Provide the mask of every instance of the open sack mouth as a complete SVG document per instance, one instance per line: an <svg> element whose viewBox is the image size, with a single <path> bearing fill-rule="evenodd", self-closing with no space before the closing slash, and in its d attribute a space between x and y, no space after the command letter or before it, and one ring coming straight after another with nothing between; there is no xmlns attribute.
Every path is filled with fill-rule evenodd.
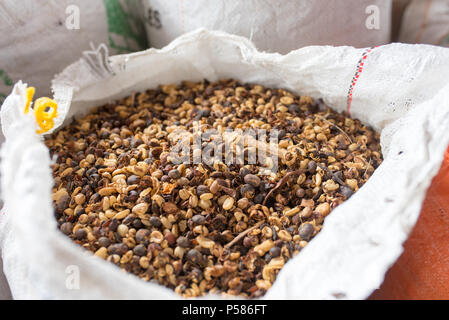
<svg viewBox="0 0 449 320"><path fill-rule="evenodd" d="M96 255L145 280L163 284L184 297L193 297L213 292L255 298L265 294L286 262L301 251L321 229L325 218L333 209L346 200L364 184L382 161L378 133L347 115L333 111L323 103L304 95L299 96L282 89L272 89L252 84L241 84L233 79L215 82L184 82L179 85L165 85L107 104L76 120L46 138L45 142L56 162L52 167L55 181L53 196L56 217L61 231L83 247Z"/></svg>

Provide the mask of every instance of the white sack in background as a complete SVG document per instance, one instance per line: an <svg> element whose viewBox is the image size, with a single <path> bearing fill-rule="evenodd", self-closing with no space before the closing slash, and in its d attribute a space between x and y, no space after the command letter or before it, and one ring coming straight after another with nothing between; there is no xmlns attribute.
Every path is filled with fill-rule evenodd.
<svg viewBox="0 0 449 320"><path fill-rule="evenodd" d="M421 43L439 45L449 47L449 0L413 0L407 7L403 17L399 39L400 42L411 43Z"/></svg>
<svg viewBox="0 0 449 320"><path fill-rule="evenodd" d="M219 30L246 37L253 41L258 50L285 54L292 50L311 45L349 45L357 47L367 47L384 44L390 42L391 16L391 0L287 0L277 1L247 0L243 1L233 0L141 0L144 7L146 26L150 47L160 48L166 45L178 36L201 27L213 30Z"/></svg>
<svg viewBox="0 0 449 320"><path fill-rule="evenodd" d="M300 254L290 260L280 272L276 281L265 297L272 299L337 299L364 299L381 284L385 273L402 252L402 245L416 221L428 186L438 170L449 141L449 86L447 80L449 69L449 49L423 45L392 44L373 49L368 55L353 92L352 114L381 132L382 151L385 159L369 180L355 195L338 207L326 218L323 229ZM19 82L1 109L1 118L6 140L1 151L2 198L5 204L0 220L0 243L5 272L14 298L105 299L155 299L180 298L173 291L157 284L147 283L86 251L60 232L54 217L51 198L52 177L49 153L40 136L36 135L33 114L22 114L25 98L25 85ZM219 32L200 30L180 37L163 49L111 57L111 69L115 72L101 79L82 58L54 79L53 88L59 105L56 126L60 126L64 119L85 113L92 107L129 94L134 90L144 90L161 84L191 80L234 78L244 82L259 83L269 87L280 87L316 98L323 97L328 104L338 111L346 110L348 90L358 62L366 50L347 47L315 46L296 50L287 55L260 53L247 39ZM79 277L79 289L73 289L74 271Z"/></svg>
<svg viewBox="0 0 449 320"><path fill-rule="evenodd" d="M147 42L144 28L137 12L141 5L140 0L107 0L103 1L81 0L60 0L56 1L38 0L0 0L0 104L11 91L14 83L19 80L24 80L31 86L36 87L36 96L45 96L51 94L50 83L55 73L60 72L64 67L78 59L83 51L90 49L90 42L96 44L107 43L112 54L129 52L146 49ZM75 28L79 21L79 29Z"/></svg>

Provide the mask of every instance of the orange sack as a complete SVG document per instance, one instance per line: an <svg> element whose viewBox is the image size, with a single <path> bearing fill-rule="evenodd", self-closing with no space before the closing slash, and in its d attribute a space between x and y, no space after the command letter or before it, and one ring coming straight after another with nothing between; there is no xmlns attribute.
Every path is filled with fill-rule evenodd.
<svg viewBox="0 0 449 320"><path fill-rule="evenodd" d="M404 244L404 251L398 260L387 273L384 281L380 288L371 295L370 299L449 299L449 147L445 153L444 159L440 170L429 188L418 220L408 239Z"/></svg>

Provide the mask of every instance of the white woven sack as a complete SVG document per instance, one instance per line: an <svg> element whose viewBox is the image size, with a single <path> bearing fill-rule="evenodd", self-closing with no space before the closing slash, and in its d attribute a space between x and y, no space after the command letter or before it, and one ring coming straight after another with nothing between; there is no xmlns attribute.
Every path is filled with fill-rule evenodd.
<svg viewBox="0 0 449 320"><path fill-rule="evenodd" d="M299 48L312 45L349 45L357 47L364 47L389 43L390 39L392 0L283 0L279 2L255 0L187 0L140 0L143 6L145 26L150 47L160 48L168 44L178 36L201 27L213 30L218 30L246 37L253 41L258 50L285 54Z"/></svg>
<svg viewBox="0 0 449 320"><path fill-rule="evenodd" d="M59 110L56 126L63 125L63 120L85 113L92 107L137 91L155 87L159 84L189 80L232 78L245 82L259 83L269 87L280 87L316 98L323 97L328 104L338 111L346 110L350 85L353 81L351 114L380 131L384 161L369 180L355 195L338 207L327 217L323 229L300 254L290 260L279 274L276 281L264 297L274 299L364 299L381 284L385 273L402 252L402 245L417 219L426 190L439 167L449 140L449 87L446 76L449 72L449 49L423 45L392 44L367 50L348 47L317 46L300 49L287 55L260 53L244 38L223 33L199 30L180 37L164 48L111 57L109 65L100 63L105 60L99 53L96 71L83 59L65 69L52 83ZM14 298L153 299L180 298L173 291L157 284L145 282L94 256L74 243L58 230L51 203L52 178L49 153L40 136L36 135L33 115L22 114L25 101L25 85L18 82L2 107L1 118L6 141L1 151L2 198L5 205L0 218L0 242L4 267ZM73 283L75 273L79 271L79 288Z"/></svg>
<svg viewBox="0 0 449 320"><path fill-rule="evenodd" d="M12 89L13 83L20 79L27 79L36 89L39 95L50 95L50 82L55 72L59 72L62 68L78 59L81 53L89 48L91 42L97 45L103 42L107 44L113 54L136 51L146 49L146 36L142 20L139 13L141 6L140 0L111 0L103 1L81 0L74 1L70 0L46 1L24 0L2 0L0 7L0 17L2 22L0 26L0 99L1 103Z"/></svg>
<svg viewBox="0 0 449 320"><path fill-rule="evenodd" d="M413 0L406 8L402 19L399 37L399 42L410 43L420 43L431 44L449 47L449 0Z"/></svg>

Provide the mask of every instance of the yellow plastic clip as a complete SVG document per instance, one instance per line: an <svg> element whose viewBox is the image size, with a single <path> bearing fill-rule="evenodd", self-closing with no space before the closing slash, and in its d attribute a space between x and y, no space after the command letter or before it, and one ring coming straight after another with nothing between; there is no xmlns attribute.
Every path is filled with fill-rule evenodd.
<svg viewBox="0 0 449 320"><path fill-rule="evenodd" d="M54 124L54 118L57 117L57 103L53 100L47 97L41 97L36 100L33 108L37 124L39 125L40 129L36 130L38 134L46 132L53 128ZM26 115L29 111L30 107L35 91L35 87L29 87L26 91L27 99L25 108L24 112Z"/></svg>
<svg viewBox="0 0 449 320"><path fill-rule="evenodd" d="M54 124L54 119L57 115L57 103L52 99L45 97L43 97L36 100L34 105L34 109L36 120L41 129L36 131L38 133L43 133L48 131L53 128Z"/></svg>
<svg viewBox="0 0 449 320"><path fill-rule="evenodd" d="M24 113L27 114L28 114L32 99L33 99L35 92L35 88L33 87L28 87L26 90L26 97L27 99L25 108Z"/></svg>

